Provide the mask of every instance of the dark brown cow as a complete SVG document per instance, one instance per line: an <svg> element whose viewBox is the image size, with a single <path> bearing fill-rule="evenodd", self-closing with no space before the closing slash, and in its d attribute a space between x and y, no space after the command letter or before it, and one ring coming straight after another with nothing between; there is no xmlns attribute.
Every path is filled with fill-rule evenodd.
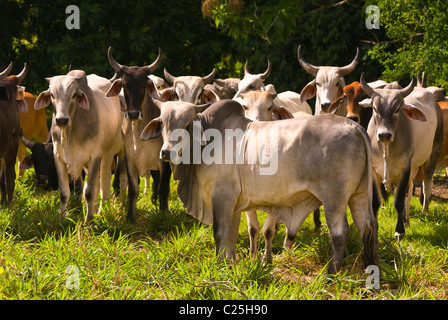
<svg viewBox="0 0 448 320"><path fill-rule="evenodd" d="M125 119L123 120L122 133L124 145L127 175L128 176L129 208L127 218L132 221L135 221L136 211L136 203L139 191L139 177L147 177L151 174L154 180L153 187L153 195L152 199L155 203L158 194L159 198L159 210L168 210L168 198L170 187L171 169L169 163L163 161L159 159L159 155L163 141L161 137L150 141L141 141L139 138L144 127L152 120L160 116L160 110L153 104L152 97L158 97L158 92L152 80L147 77L160 65L162 53L160 47L158 57L150 66L138 67L136 66L130 67L117 63L111 54L111 48L108 49L108 58L111 65L115 71L115 75L111 80L112 84L109 90L106 94L107 97L118 96L123 88L125 103L122 107L122 111L125 112Z"/></svg>
<svg viewBox="0 0 448 320"><path fill-rule="evenodd" d="M0 142L0 178L1 204L11 204L14 192L15 184L15 162L17 155L19 140L20 123L19 112L20 107L25 113L27 109L26 103L23 99L24 92L23 88L18 87L24 76L15 79L15 81L1 81L8 75L12 68L12 63L0 74Z"/></svg>

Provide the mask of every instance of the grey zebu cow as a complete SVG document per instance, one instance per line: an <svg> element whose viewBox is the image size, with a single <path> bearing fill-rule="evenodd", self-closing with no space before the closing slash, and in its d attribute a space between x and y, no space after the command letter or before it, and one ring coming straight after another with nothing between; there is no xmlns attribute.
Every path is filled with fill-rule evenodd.
<svg viewBox="0 0 448 320"><path fill-rule="evenodd" d="M342 67L318 66L311 65L303 59L301 52L301 45L299 45L297 53L298 60L303 69L315 77L314 79L303 88L300 95L301 101L305 101L316 96L316 100L314 114L326 113L332 102L342 95L342 88L346 85L343 77L351 73L357 66L361 58L359 54L359 48L357 48L356 56L350 64ZM337 114L345 116L342 112ZM339 112L343 111L342 107Z"/></svg>
<svg viewBox="0 0 448 320"><path fill-rule="evenodd" d="M173 101L178 100L198 104L205 102L215 102L220 99L214 90L205 89L205 86L213 81L216 73L215 69L208 75L203 77L195 76L180 76L176 77L172 75L165 69L164 70L165 79L174 86L163 90L160 95L161 100L166 101Z"/></svg>
<svg viewBox="0 0 448 320"><path fill-rule="evenodd" d="M248 119L260 121L269 121L293 118L293 115L286 108L275 105L274 101L277 95L261 90L255 90L241 94L241 103L245 111L245 115ZM251 210L246 212L246 215L248 223L248 230L250 242L250 250L252 257L256 257L258 250L258 237L260 229L260 225L258 220L256 211ZM275 232L275 227L276 221L269 213L263 225L263 235L265 239L265 249L264 260L267 261L271 259L271 247Z"/></svg>
<svg viewBox="0 0 448 320"><path fill-rule="evenodd" d="M333 257L329 267L329 274L337 273L344 256L348 231L346 208L350 206L354 222L359 230L364 243L364 261L366 265L376 264L378 251L377 242L377 225L376 216L372 208L372 187L373 181L370 154L370 142L365 130L352 121L332 115L326 115L285 120L260 122L247 119L240 104L231 100L222 100L208 107L179 102L156 103L161 109L161 115L146 126L140 137L144 140L162 136L164 141L160 156L168 161L184 156L188 149L178 148L178 144L172 141L172 134L179 133L178 129L186 129L194 133L193 119L198 120L206 137L208 130L220 133L223 138L230 133L231 140L238 131L236 146L232 142L230 150L225 150L225 143L213 150L215 155L233 151L233 163L226 162L222 164L201 162L197 164L172 163L174 179L178 181L178 194L188 213L207 224L212 223L217 254L226 257L234 257L241 212L248 210L261 210L269 212L277 221L284 222L288 228L288 236L291 241L309 213L323 204L330 233ZM265 150L272 156L277 155L277 170L270 175L264 173L266 166L249 160ZM188 142L195 141L190 135L182 138L183 147L188 148ZM245 155L241 160L237 155ZM335 165L343 163L344 167Z"/></svg>
<svg viewBox="0 0 448 320"><path fill-rule="evenodd" d="M60 196L60 209L61 213L66 211L70 194L69 179L76 180L81 176L82 171L86 166L88 174L84 189L84 197L87 203L85 222L92 220L96 211L96 205L98 197L98 188L101 192L101 199L106 200L110 198L111 165L115 154L122 152L123 146L120 130L122 119L120 108L120 103L118 98L109 99L105 97L103 89L109 80L93 75L86 76L85 72L80 70L74 70L65 75L55 76L48 79L50 88L39 95L34 106L36 110L46 107L52 103L55 111L53 115L51 133L54 146L54 159L58 176Z"/></svg>
<svg viewBox="0 0 448 320"><path fill-rule="evenodd" d="M425 172L423 191L424 195L423 212L428 209L432 186L432 179L441 151L443 139L443 123L442 112L437 104L433 94L423 88L418 87L414 88L415 82L414 78L405 89L390 89L391 84L382 89L373 89L366 82L363 73L360 80L363 90L370 98L360 102L361 107L373 107L373 114L368 126L368 133L372 142L372 155L375 178L378 184L383 184L385 189L389 193L396 187L394 205L397 211L397 224L395 230L395 238L402 238L405 234L405 226L409 221L409 213L413 187L413 180L420 166L424 166Z"/></svg>
<svg viewBox="0 0 448 320"><path fill-rule="evenodd" d="M125 103L121 105L125 118L121 128L124 144L128 182L129 210L126 218L134 222L136 218L136 203L139 192L139 177L153 177L153 191L152 200L154 205L159 197L159 210L168 210L168 199L170 188L171 169L169 165L160 160L158 156L163 142L161 138L146 142L139 140L141 132L148 122L160 115L160 111L153 103L152 97L158 97L158 91L153 82L148 76L157 69L161 62L162 52L160 48L158 56L154 62L147 66L139 67L135 66L131 67L119 64L113 57L109 47L108 52L109 63L115 71L115 75L111 80L112 84L109 83L109 89L106 94L107 97L116 97L123 91Z"/></svg>

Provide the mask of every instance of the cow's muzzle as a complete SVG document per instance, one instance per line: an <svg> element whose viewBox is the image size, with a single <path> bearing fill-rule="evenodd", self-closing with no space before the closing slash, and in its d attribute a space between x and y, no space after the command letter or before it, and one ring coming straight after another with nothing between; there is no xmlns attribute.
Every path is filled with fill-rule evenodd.
<svg viewBox="0 0 448 320"><path fill-rule="evenodd" d="M56 125L60 127L64 127L68 126L69 120L69 119L65 117L60 117L62 118L56 118Z"/></svg>
<svg viewBox="0 0 448 320"><path fill-rule="evenodd" d="M177 152L175 151L164 149L163 148L160 152L160 159L164 161L171 162L175 159L177 158Z"/></svg>
<svg viewBox="0 0 448 320"><path fill-rule="evenodd" d="M131 121L138 120L142 119L141 112L139 111L127 111L125 115L126 119L131 120Z"/></svg>
<svg viewBox="0 0 448 320"><path fill-rule="evenodd" d="M377 137L378 141L385 143L393 141L393 134L389 132L385 131L387 132L380 132Z"/></svg>

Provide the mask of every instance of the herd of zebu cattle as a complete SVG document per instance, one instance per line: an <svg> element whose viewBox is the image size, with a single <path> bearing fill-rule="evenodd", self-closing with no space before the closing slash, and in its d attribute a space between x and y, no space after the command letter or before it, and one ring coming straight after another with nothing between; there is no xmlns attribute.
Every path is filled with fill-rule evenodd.
<svg viewBox="0 0 448 320"><path fill-rule="evenodd" d="M338 271L344 256L348 232L347 205L364 244L363 257L365 266L378 263L377 212L383 198L395 191L395 207L397 212L396 237L403 238L408 222L414 181L422 181L423 211L428 209L431 193L433 173L447 167L448 149L448 102L443 95L443 89L432 87L426 88L424 79L413 80L405 87L380 80L367 83L363 74L360 81L345 85L344 77L355 69L360 59L359 50L351 63L343 67L313 66L303 59L300 45L297 54L299 64L314 77L299 94L291 91L276 93L274 86L265 82L271 71L271 64L262 74L250 74L246 61L244 79L215 79L215 69L207 76L173 76L164 68L165 80L151 75L161 64L162 51L151 65L141 67L121 65L113 58L110 47L107 56L115 74L111 80L79 70L48 78L49 88L36 98L25 92L21 84L26 76L27 66L17 76L8 76L12 69L12 62L0 75L0 113L1 205L11 204L15 182L15 160L19 159L19 174L34 165L38 185L60 191L60 214L66 214L72 180L78 190L82 190L86 205L85 222L89 222L101 208L98 191L103 201L109 199L111 191L111 165L116 162L114 188L128 191L129 206L127 219L135 221L140 177L153 178L152 201L159 204L159 210L168 210L171 173L177 182L178 194L188 213L204 223L212 224L217 254L226 257L234 257L241 212L247 212L251 254L257 254L257 239L260 229L256 210L266 211L268 215L262 231L266 241L265 259L271 259L271 246L277 222L285 223L287 230L285 246L290 247L297 231L309 213L314 211L316 229L320 226L319 206L323 206L331 240L332 258L328 271L331 275ZM275 156L275 173L261 174L267 163L247 160L260 152ZM206 137L209 129L224 135L233 131L231 154L217 137ZM214 161L172 161L181 157L191 159L212 145ZM51 104L53 108L51 130L47 130L44 109ZM314 116L306 101L314 96L316 100ZM186 132L181 141L173 135L177 129ZM26 156L25 145L32 153ZM83 180L83 171L87 172L85 184Z"/></svg>

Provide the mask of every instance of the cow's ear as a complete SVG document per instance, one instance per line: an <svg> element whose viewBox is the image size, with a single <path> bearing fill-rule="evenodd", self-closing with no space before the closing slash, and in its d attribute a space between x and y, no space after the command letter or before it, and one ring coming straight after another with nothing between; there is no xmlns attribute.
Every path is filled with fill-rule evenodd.
<svg viewBox="0 0 448 320"><path fill-rule="evenodd" d="M332 113L332 114L336 113L340 105L344 100L344 96L341 96L334 101L333 102L327 110L327 113Z"/></svg>
<svg viewBox="0 0 448 320"><path fill-rule="evenodd" d="M162 122L160 117L157 117L150 121L143 130L140 136L140 139L144 141L155 138L159 137L161 134L161 126Z"/></svg>
<svg viewBox="0 0 448 320"><path fill-rule="evenodd" d="M37 110L47 107L51 102L51 97L49 89L40 93L34 104L34 109Z"/></svg>
<svg viewBox="0 0 448 320"><path fill-rule="evenodd" d="M90 104L88 99L86 95L82 90L78 90L77 94L76 99L77 102L80 107L86 110L90 110Z"/></svg>
<svg viewBox="0 0 448 320"><path fill-rule="evenodd" d="M121 79L116 79L112 84L108 91L105 93L106 97L114 97L119 95L121 91L122 87L122 83Z"/></svg>
<svg viewBox="0 0 448 320"><path fill-rule="evenodd" d="M294 117L290 111L284 107L280 106L274 106L272 112L274 116L277 120L281 120L294 118Z"/></svg>
<svg viewBox="0 0 448 320"><path fill-rule="evenodd" d="M159 91L158 91L156 86L154 82L150 79L148 79L147 82L147 91L148 95L152 98L159 99L160 97Z"/></svg>
<svg viewBox="0 0 448 320"><path fill-rule="evenodd" d="M33 167L33 159L31 155L26 155L20 162L19 169L21 170L25 170L29 169Z"/></svg>
<svg viewBox="0 0 448 320"><path fill-rule="evenodd" d="M27 113L28 111L28 107L27 102L23 99L21 100L16 100L18 104L19 111L21 111L23 113Z"/></svg>
<svg viewBox="0 0 448 320"><path fill-rule="evenodd" d="M422 122L426 122L427 120L427 118L423 112L411 104L403 103L401 107L401 108L405 113L408 118L412 120L417 120Z"/></svg>
<svg viewBox="0 0 448 320"><path fill-rule="evenodd" d="M314 78L314 80L308 83L302 90L300 94L300 100L302 103L309 99L313 98L316 94L317 90L316 85L316 81Z"/></svg>
<svg viewBox="0 0 448 320"><path fill-rule="evenodd" d="M372 99L370 98L366 98L368 99L365 99L359 102L359 105L362 107L366 108L373 107Z"/></svg>
<svg viewBox="0 0 448 320"><path fill-rule="evenodd" d="M171 87L163 90L160 92L160 96L159 100L163 102L168 101L174 101L178 100L178 98L174 88Z"/></svg>
<svg viewBox="0 0 448 320"><path fill-rule="evenodd" d="M216 102L220 100L220 98L216 93L211 90L204 90L202 97L203 103L210 104Z"/></svg>

